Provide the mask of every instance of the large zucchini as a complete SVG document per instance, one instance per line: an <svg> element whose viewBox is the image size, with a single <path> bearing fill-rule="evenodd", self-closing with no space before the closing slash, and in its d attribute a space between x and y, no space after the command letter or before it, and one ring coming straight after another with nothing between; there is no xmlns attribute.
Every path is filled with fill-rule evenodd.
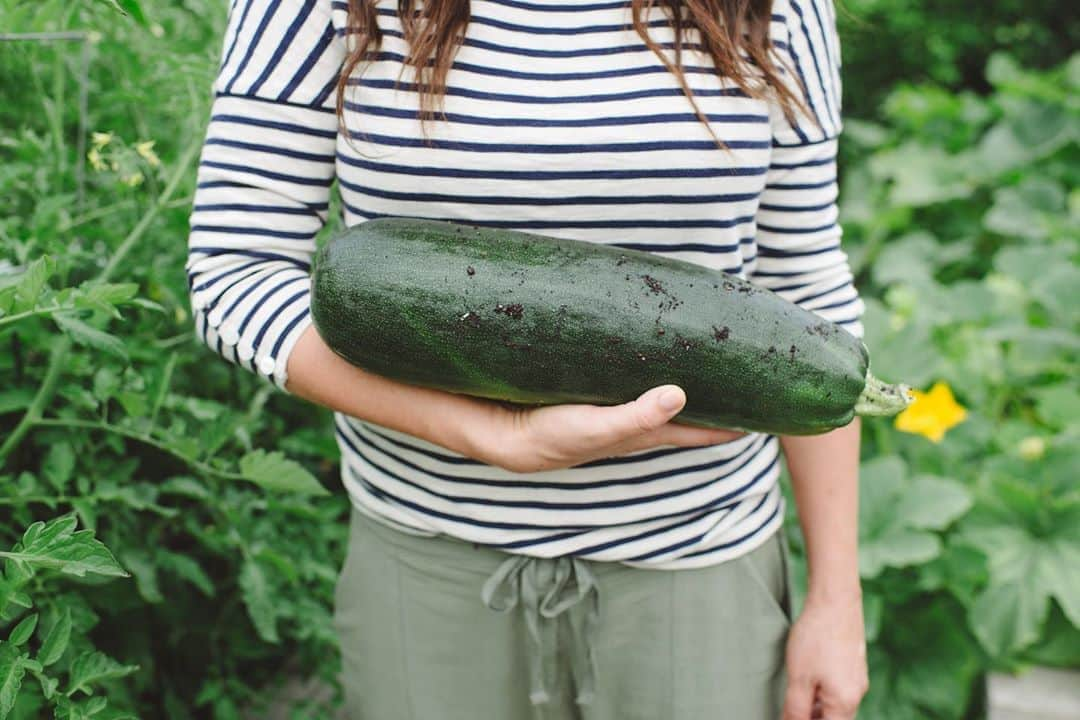
<svg viewBox="0 0 1080 720"><path fill-rule="evenodd" d="M689 424L789 434L814 434L847 424L857 414L893 414L908 404L906 389L876 381L869 373L866 346L851 334L767 290L723 272L663 256L594 243L429 220L384 217L345 229L318 253L312 287L312 315L318 331L332 349L353 364L396 380L477 396L529 404L579 402L606 404L625 403L656 384L676 383L686 391L687 403L676 419Z"/></svg>

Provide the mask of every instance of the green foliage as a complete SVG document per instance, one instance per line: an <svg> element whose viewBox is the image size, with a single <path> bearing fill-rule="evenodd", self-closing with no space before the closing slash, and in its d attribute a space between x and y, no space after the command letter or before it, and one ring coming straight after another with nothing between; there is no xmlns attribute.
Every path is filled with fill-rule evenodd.
<svg viewBox="0 0 1080 720"><path fill-rule="evenodd" d="M338 658L329 609L344 547L348 505L336 480L336 449L328 416L215 359L193 339L183 267L193 176L224 19L224 6L215 0L107 0L79 3L12 2L0 9L0 25L15 31L89 30L86 57L78 43L0 45L0 240L0 718L237 718L298 670L334 684ZM1062 3L927 3L920 0L852 0L846 4L864 26L842 17L849 114L842 167L844 237L868 308L865 322L876 375L924 387L943 379L970 413L940 444L900 433L886 420L866 422L859 530L872 686L859 717L888 720L979 718L981 677L989 668L1014 669L1032 661L1080 668L1080 488L1080 419L1077 112L1080 60L1066 58L1075 21ZM88 67L89 136L81 139L77 80ZM801 550L793 502L787 532ZM326 717L329 708L306 708L306 718ZM795 575L805 580L805 567L796 551Z"/></svg>
<svg viewBox="0 0 1080 720"><path fill-rule="evenodd" d="M257 709L267 687L279 686L295 666L332 683L338 663L329 610L345 537L348 505L337 484L332 425L328 414L275 392L268 384L216 360L194 339L183 270L196 154L201 146L226 7L217 1L77 3L53 1L3 5L0 22L7 30L42 32L82 28L89 30L87 135L80 148L77 82L83 68L81 43L0 43L0 79L6 96L0 115L0 516L0 718L152 718L237 717L241 708Z"/></svg>
<svg viewBox="0 0 1080 720"><path fill-rule="evenodd" d="M995 50L1006 51L1027 67L1048 68L1062 63L1076 47L1080 35L1080 22L1071 3L1061 0L1046 0L1036 3L1019 0L997 0L992 3L973 3L960 0L837 0L839 22L843 44L845 105L848 116L871 117L898 83L933 83L949 90L973 89L981 93L988 89L986 61ZM927 92L922 102L931 103L948 101L945 95Z"/></svg>
<svg viewBox="0 0 1080 720"><path fill-rule="evenodd" d="M887 420L867 421L860 486L860 558L872 685L859 716L874 720L980 717L980 676L990 669L1012 670L1034 662L1080 668L1080 485L1077 481L1080 458L1080 204L1075 188L1080 130L1080 55L1045 73L1021 69L1008 55L991 56L986 75L995 86L991 95L954 94L937 85L899 86L883 101L883 124L850 121L841 188L845 240L868 308L864 323L876 375L904 380L924 389L939 379L950 385L969 416L939 444L897 432ZM787 528L799 544L793 513Z"/></svg>

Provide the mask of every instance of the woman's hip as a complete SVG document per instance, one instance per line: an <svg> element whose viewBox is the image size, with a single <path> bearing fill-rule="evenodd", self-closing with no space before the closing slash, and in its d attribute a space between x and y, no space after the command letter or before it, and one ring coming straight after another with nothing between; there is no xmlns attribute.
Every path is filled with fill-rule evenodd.
<svg viewBox="0 0 1080 720"><path fill-rule="evenodd" d="M791 620L786 547L779 531L745 554L713 566L691 570L652 570L571 558L531 558L444 537L411 536L383 525L353 510L347 558L335 591L334 623L339 634L349 718L379 720L537 720L547 718L574 720L693 720L730 717L751 720L778 717L782 698L784 645Z"/></svg>

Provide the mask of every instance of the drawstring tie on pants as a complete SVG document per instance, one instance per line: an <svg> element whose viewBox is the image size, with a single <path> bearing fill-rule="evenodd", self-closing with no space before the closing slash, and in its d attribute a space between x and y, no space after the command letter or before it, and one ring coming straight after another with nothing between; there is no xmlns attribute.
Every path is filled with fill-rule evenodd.
<svg viewBox="0 0 1080 720"><path fill-rule="evenodd" d="M484 583L481 596L486 607L506 613L521 603L533 650L529 655L530 675L530 700L534 706L548 702L557 684L557 660L558 616L586 599L588 603L582 628L572 613L567 614L571 625L571 668L579 689L576 702L583 705L591 703L595 693L596 659L593 645L599 618L599 590L594 576L585 561L575 557L542 558L511 554Z"/></svg>

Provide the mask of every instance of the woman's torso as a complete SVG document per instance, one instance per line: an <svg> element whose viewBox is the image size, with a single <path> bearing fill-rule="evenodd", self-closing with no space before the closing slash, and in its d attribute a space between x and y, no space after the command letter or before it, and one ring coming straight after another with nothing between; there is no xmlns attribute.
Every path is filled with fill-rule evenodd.
<svg viewBox="0 0 1080 720"><path fill-rule="evenodd" d="M754 219L772 155L769 104L740 93L731 81L716 77L706 56L692 49L683 52L683 66L699 107L726 148L718 148L688 102L678 82L630 25L630 3L574 0L473 0L466 38L447 77L446 120L428 123L429 145L416 118L418 100L407 73L395 91L405 47L394 2L379 3L379 20L384 36L379 59L359 68L346 95L345 123L352 137L338 136L336 167L347 225L388 214L463 221L651 251L744 276L753 274L757 254ZM545 557L567 554L667 568L708 565L751 550L779 526L783 516L776 438L754 434L723 445L700 448L662 448L557 471L519 475L469 459L411 436L340 414L335 417L346 488L359 509L403 530L445 534ZM659 8L650 17L650 36L660 44L674 38ZM334 2L334 27L343 34L347 5Z"/></svg>

